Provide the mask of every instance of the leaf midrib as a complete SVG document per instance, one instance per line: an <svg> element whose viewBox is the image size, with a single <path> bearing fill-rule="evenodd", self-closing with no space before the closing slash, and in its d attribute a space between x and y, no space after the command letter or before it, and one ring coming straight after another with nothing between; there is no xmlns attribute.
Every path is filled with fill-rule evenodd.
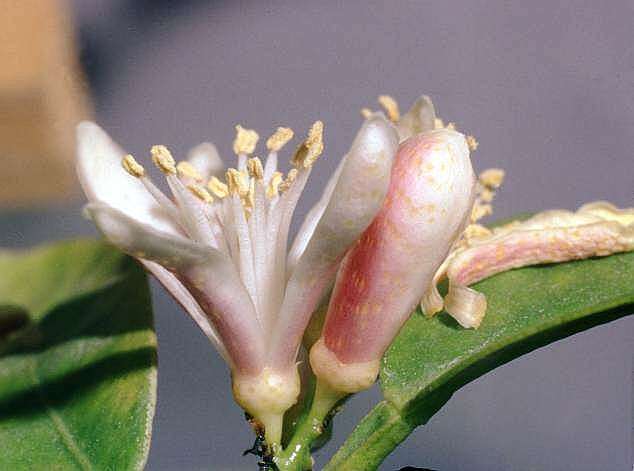
<svg viewBox="0 0 634 471"><path fill-rule="evenodd" d="M94 467L87 455L81 448L79 444L74 437L70 429L64 421L62 417L52 405L42 388L42 384L41 379L38 373L38 365L39 363L38 356L33 356L29 362L31 375L36 391L49 419L52 423L66 449L81 469L91 471Z"/></svg>

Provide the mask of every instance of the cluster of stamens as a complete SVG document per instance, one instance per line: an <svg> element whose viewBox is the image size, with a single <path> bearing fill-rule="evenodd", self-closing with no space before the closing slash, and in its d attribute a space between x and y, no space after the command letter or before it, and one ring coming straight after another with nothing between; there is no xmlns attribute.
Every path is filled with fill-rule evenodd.
<svg viewBox="0 0 634 471"><path fill-rule="evenodd" d="M505 174L504 170L496 168L490 168L480 173L478 177L478 181L476 190L477 194L472 210L470 223L464 231L462 241L467 244L471 239L491 235L491 230L477 222L487 216L492 214L493 210L492 203L497 190L502 185Z"/></svg>
<svg viewBox="0 0 634 471"><path fill-rule="evenodd" d="M299 169L311 167L323 151L323 123L317 120L312 126L306 139L298 147L291 161L293 168L285 175L277 169L277 153L295 136L291 128L280 127L265 141L268 152L266 167L258 156L251 157L256 148L259 136L256 131L237 125L232 149L238 158L237 168L230 168L225 172L224 180L214 175L207 180L189 161L176 162L167 147L160 145L153 146L150 151L152 161L157 168L166 175L178 176L192 194L205 203L213 203L216 199L221 200L231 195L238 195L247 215L254 205L255 191L255 182L266 184L265 196L271 200L288 190L296 178ZM138 178L143 178L147 175L144 168L131 154L123 156L122 166L131 175Z"/></svg>

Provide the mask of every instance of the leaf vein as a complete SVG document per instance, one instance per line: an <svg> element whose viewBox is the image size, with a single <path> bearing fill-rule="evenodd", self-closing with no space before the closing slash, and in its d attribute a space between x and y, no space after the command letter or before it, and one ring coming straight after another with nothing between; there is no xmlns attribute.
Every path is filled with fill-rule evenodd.
<svg viewBox="0 0 634 471"><path fill-rule="evenodd" d="M90 471L94 468L87 455L83 452L71 433L60 414L53 407L41 388L42 384L39 376L37 372L37 358L34 357L31 366L32 377L37 387L38 395L44 407L49 418L53 424L64 445L67 450L77 463L81 469Z"/></svg>

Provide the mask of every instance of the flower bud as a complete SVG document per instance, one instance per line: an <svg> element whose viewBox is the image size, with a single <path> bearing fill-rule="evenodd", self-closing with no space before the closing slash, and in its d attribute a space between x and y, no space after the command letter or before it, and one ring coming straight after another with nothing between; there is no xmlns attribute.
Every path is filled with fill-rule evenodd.
<svg viewBox="0 0 634 471"><path fill-rule="evenodd" d="M380 359L431 283L434 275L468 222L474 199L475 179L469 156L469 150L463 134L450 130L441 129L413 136L400 145L392 171L390 185L384 204L371 224L347 254L339 270L320 339L311 350L311 364L318 378L335 390L352 393L369 387L377 376Z"/></svg>

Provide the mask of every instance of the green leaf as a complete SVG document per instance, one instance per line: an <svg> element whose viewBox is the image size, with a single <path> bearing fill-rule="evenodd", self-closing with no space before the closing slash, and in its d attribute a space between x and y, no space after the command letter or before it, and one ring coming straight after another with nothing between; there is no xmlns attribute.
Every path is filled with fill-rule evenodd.
<svg viewBox="0 0 634 471"><path fill-rule="evenodd" d="M147 279L139 265L110 246L94 241L71 241L21 252L0 252L0 317L16 319L21 314L22 322L0 340L0 469L22 470L43 469L142 469L147 458L156 397L156 346Z"/></svg>
<svg viewBox="0 0 634 471"><path fill-rule="evenodd" d="M488 296L488 310L482 326L476 330L464 330L445 313L429 319L417 311L403 328L383 359L380 380L385 399L366 416L333 458L326 470L374 470L387 455L419 425L423 424L446 403L454 392L464 385L496 367L532 350L585 329L634 313L634 252L606 257L544 266L528 267L503 273L476 284L474 288Z"/></svg>

